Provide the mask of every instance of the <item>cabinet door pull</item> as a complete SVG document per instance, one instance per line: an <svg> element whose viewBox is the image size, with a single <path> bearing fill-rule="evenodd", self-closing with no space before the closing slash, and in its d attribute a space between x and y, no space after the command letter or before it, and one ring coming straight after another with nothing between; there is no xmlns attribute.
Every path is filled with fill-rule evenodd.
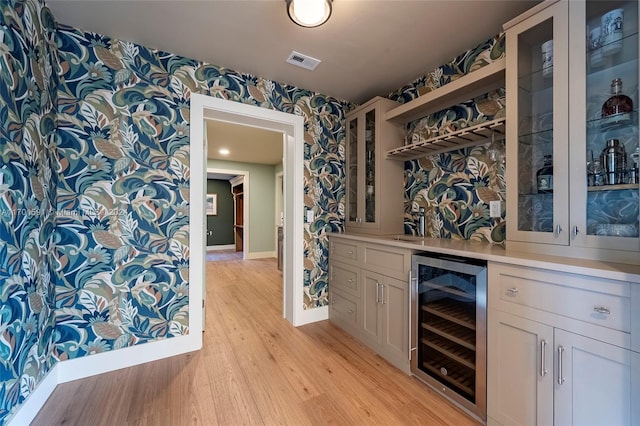
<svg viewBox="0 0 640 426"><path fill-rule="evenodd" d="M540 343L540 376L542 377L546 376L547 372L545 365L545 360L547 341L543 339Z"/></svg>
<svg viewBox="0 0 640 426"><path fill-rule="evenodd" d="M562 231L562 227L558 224L555 229L555 232L556 236L559 236Z"/></svg>
<svg viewBox="0 0 640 426"><path fill-rule="evenodd" d="M376 282L376 303L379 304L380 302L379 295L379 291L380 283L378 282Z"/></svg>
<svg viewBox="0 0 640 426"><path fill-rule="evenodd" d="M574 226L573 231L573 236L576 237L579 235L580 231L578 227L579 226Z"/></svg>
<svg viewBox="0 0 640 426"><path fill-rule="evenodd" d="M611 313L610 309L604 306L594 306L593 311L594 309L594 312L607 315L610 315Z"/></svg>
<svg viewBox="0 0 640 426"><path fill-rule="evenodd" d="M514 297L518 294L518 290L519 291L517 287L510 287L512 288L508 288L506 293L505 293L507 296Z"/></svg>
<svg viewBox="0 0 640 426"><path fill-rule="evenodd" d="M353 283L353 279L349 279L348 282L349 283Z"/></svg>
<svg viewBox="0 0 640 426"><path fill-rule="evenodd" d="M558 351L558 372L557 383L562 386L565 381L565 379L563 376L563 354L565 350L563 346L558 346L557 353Z"/></svg>
<svg viewBox="0 0 640 426"><path fill-rule="evenodd" d="M381 304L385 305L385 300L384 293L385 285L383 284L381 284Z"/></svg>

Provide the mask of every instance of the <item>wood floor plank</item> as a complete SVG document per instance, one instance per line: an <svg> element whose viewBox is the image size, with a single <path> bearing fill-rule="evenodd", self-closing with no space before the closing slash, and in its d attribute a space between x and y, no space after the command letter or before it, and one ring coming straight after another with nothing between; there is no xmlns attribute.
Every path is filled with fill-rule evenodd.
<svg viewBox="0 0 640 426"><path fill-rule="evenodd" d="M277 270L275 259L243 260L235 253L217 253L207 258L219 260L206 264L207 278L206 323L203 350L59 385L34 421L34 425L191 425L323 425L368 424L393 425L411 424L434 425L469 425L478 424L419 381L394 368L364 345L327 321L295 328L282 318L282 273Z"/></svg>

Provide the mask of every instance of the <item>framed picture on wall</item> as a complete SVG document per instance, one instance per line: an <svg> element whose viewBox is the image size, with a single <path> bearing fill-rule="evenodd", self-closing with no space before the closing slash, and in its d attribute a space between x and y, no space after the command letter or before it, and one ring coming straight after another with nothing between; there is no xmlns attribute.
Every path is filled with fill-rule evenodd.
<svg viewBox="0 0 640 426"><path fill-rule="evenodd" d="M211 194L207 194L206 197L206 201L205 206L207 215L217 215L217 193L213 193Z"/></svg>

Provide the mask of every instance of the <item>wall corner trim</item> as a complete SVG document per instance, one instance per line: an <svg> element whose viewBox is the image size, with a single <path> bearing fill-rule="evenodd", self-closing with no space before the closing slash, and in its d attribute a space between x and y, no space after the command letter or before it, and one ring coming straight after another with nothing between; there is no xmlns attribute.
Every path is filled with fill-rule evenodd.
<svg viewBox="0 0 640 426"><path fill-rule="evenodd" d="M202 348L202 333L198 331L193 334L151 342L143 344L79 358L58 362L15 413L9 422L9 426L25 426L30 424L37 415L55 389L57 385L63 383L121 369L199 350Z"/></svg>

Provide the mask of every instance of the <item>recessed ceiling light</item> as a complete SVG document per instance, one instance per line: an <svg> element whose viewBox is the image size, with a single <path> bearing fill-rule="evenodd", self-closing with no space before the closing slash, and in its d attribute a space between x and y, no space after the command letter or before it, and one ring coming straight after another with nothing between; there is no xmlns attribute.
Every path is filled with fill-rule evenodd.
<svg viewBox="0 0 640 426"><path fill-rule="evenodd" d="M219 150L219 154L224 155L225 155L225 156L230 154L230 153L229 149L223 148Z"/></svg>

